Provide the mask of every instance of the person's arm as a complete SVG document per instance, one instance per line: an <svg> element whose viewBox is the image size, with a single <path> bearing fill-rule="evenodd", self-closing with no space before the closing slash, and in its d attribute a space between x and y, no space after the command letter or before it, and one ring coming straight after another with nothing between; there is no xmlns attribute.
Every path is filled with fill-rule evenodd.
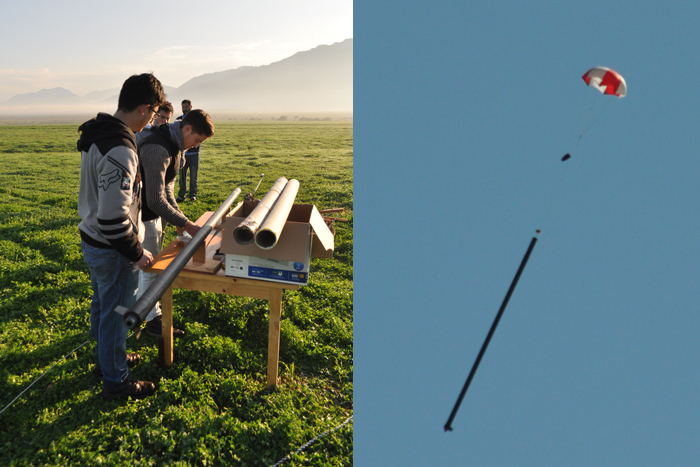
<svg viewBox="0 0 700 467"><path fill-rule="evenodd" d="M184 217L186 218L185 214L181 211L177 202L174 195L174 180L168 184L166 188L166 198L169 204ZM187 231L192 237L199 231L201 227L188 220L184 226L176 226L177 235L181 235L183 231Z"/></svg>
<svg viewBox="0 0 700 467"><path fill-rule="evenodd" d="M134 262L139 262L144 254L143 248L129 216L133 201L138 169L136 152L124 146L117 146L110 150L97 165L99 194L97 215L98 227L101 233L117 252Z"/></svg>
<svg viewBox="0 0 700 467"><path fill-rule="evenodd" d="M144 175L144 187L148 204L148 208L167 222L178 227L185 227L188 221L187 217L180 211L173 199L172 203L168 198L173 195L167 193L168 188L165 182L165 175L170 162L170 156L168 152L164 147L154 144L145 144L140 151L140 157Z"/></svg>
<svg viewBox="0 0 700 467"><path fill-rule="evenodd" d="M175 178L169 183L167 184L165 194L167 202L177 211L182 215L186 217L184 213L180 209L175 197Z"/></svg>

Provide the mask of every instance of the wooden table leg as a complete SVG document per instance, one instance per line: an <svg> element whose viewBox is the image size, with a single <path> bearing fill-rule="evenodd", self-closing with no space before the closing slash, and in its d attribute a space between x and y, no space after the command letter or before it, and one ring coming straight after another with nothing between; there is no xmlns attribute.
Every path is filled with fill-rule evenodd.
<svg viewBox="0 0 700 467"><path fill-rule="evenodd" d="M282 289L271 289L270 299L269 324L268 358L267 387L271 388L277 385L280 338L280 329L282 305Z"/></svg>
<svg viewBox="0 0 700 467"><path fill-rule="evenodd" d="M166 368L170 368L173 363L173 331L172 306L173 302L172 297L172 289L171 287L166 290L161 299L162 323L162 335L164 343L164 364Z"/></svg>

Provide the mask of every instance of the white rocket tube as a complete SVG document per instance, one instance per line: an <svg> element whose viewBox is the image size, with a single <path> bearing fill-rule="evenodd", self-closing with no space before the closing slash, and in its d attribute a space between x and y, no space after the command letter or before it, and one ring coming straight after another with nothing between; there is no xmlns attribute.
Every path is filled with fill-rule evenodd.
<svg viewBox="0 0 700 467"><path fill-rule="evenodd" d="M245 220L234 230L233 235L236 242L243 245L252 243L256 232L266 217L288 181L285 177L279 177L269 191Z"/></svg>
<svg viewBox="0 0 700 467"><path fill-rule="evenodd" d="M272 249L276 244L291 210L299 188L299 182L295 179L289 180L273 207L255 235L255 242L261 249Z"/></svg>

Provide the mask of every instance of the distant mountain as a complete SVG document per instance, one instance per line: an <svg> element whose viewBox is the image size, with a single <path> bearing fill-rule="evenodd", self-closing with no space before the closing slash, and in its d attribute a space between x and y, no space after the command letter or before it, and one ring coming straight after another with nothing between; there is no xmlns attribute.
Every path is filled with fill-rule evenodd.
<svg viewBox="0 0 700 467"><path fill-rule="evenodd" d="M81 97L83 101L93 102L97 102L107 100L113 98L115 101L118 100L118 95L120 91L120 87L102 91L95 91Z"/></svg>
<svg viewBox="0 0 700 467"><path fill-rule="evenodd" d="M95 91L86 95L81 97L82 102L98 102L103 103L107 105L111 105L116 106L118 102L119 93L120 93L121 88L113 88L113 89L102 91ZM164 90L167 96L171 95L178 89L170 86L163 85Z"/></svg>
<svg viewBox="0 0 700 467"><path fill-rule="evenodd" d="M65 88L58 87L51 89L43 89L37 92L16 95L7 101L2 104L19 106L24 105L56 105L76 103L80 101L80 97Z"/></svg>
<svg viewBox="0 0 700 467"><path fill-rule="evenodd" d="M195 107L209 111L240 112L293 112L353 111L353 38L329 45L321 45L310 50L297 53L283 60L262 66L245 66L230 70L202 75L191 79L178 88L163 85L168 98L173 105L176 115L180 114L180 102L184 99L190 99ZM81 97L64 88L44 89L37 92L16 95L0 104L0 110L19 112L23 110L36 112L67 111L73 112L96 108L105 111L116 107L120 88L92 92Z"/></svg>
<svg viewBox="0 0 700 467"><path fill-rule="evenodd" d="M351 111L353 107L353 38L330 45L322 45L310 50L297 53L283 60L267 65L255 67L247 66L225 71L207 74L193 78L177 88L172 97L179 101L186 98L191 100L195 108L217 111Z"/></svg>

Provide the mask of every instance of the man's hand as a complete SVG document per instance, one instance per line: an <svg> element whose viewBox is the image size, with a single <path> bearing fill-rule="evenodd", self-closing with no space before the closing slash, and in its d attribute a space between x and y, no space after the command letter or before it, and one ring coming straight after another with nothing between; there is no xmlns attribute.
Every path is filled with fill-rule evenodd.
<svg viewBox="0 0 700 467"><path fill-rule="evenodd" d="M194 237L196 234L201 228L201 227L195 224L188 220L186 226L185 224L184 229L190 236Z"/></svg>
<svg viewBox="0 0 700 467"><path fill-rule="evenodd" d="M177 235L182 235L183 231L184 233L184 228L180 227L177 227L176 225L176 229Z"/></svg>
<svg viewBox="0 0 700 467"><path fill-rule="evenodd" d="M143 251L143 255L140 260L136 263L138 267L142 270L143 270L151 266L153 262L153 255L148 250L144 249Z"/></svg>

